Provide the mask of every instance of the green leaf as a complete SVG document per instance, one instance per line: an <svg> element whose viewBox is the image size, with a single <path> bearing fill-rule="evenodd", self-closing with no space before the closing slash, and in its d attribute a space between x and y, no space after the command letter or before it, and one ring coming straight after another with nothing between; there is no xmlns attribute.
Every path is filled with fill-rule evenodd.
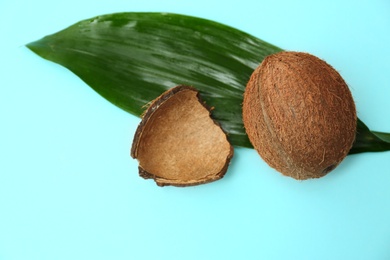
<svg viewBox="0 0 390 260"><path fill-rule="evenodd" d="M145 105L165 91L177 85L189 85L197 88L208 105L214 107L213 116L228 134L232 144L237 146L252 147L244 130L241 112L241 105L246 84L253 71L266 56L283 50L253 36L228 26L208 20L183 15L163 13L118 13L95 17L79 22L59 32L27 45L34 52L44 58L60 64L72 71L103 97L119 107L137 116L141 116ZM374 134L359 120L356 143L351 153L371 151L390 150L387 141Z"/></svg>
<svg viewBox="0 0 390 260"><path fill-rule="evenodd" d="M368 127L358 118L357 126L357 130L356 139L354 144L349 153L349 154L353 154L367 152L371 152L390 151L390 133L385 133L370 131Z"/></svg>

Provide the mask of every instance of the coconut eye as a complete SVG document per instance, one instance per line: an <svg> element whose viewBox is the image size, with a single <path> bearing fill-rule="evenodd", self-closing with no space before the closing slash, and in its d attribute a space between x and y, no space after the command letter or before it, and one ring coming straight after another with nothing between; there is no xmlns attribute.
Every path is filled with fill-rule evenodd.
<svg viewBox="0 0 390 260"><path fill-rule="evenodd" d="M326 174L335 169L337 165L335 164L333 164L325 168L322 172L324 174Z"/></svg>

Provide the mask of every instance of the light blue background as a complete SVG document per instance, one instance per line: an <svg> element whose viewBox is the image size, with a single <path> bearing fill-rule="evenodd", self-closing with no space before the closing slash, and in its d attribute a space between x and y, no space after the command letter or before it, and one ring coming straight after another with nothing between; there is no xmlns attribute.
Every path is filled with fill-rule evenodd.
<svg viewBox="0 0 390 260"><path fill-rule="evenodd" d="M75 0L59 1L37 0L32 1L0 0L0 120L0 260L170 259L390 259L390 152L349 156L339 167L324 178L299 182L281 175L266 165L253 149L236 149L234 158L224 179L210 184L190 188L158 187L151 181L146 181L138 177L137 162L130 158L129 150L139 119L111 105L65 68L42 59L25 48L24 44L60 30L80 20L107 13L129 11L161 11L188 14L221 22L240 29L285 49L310 52L326 60L338 70L349 84L356 102L359 116L371 129L390 133L390 2L386 0L368 1L251 1L169 0L117 1Z"/></svg>

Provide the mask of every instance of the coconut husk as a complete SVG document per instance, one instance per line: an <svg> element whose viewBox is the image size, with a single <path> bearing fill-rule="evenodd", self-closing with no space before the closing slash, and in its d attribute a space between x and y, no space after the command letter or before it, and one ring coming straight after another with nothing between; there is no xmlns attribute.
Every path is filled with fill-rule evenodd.
<svg viewBox="0 0 390 260"><path fill-rule="evenodd" d="M335 168L347 155L355 139L357 118L355 105L349 88L339 73L324 61L308 53L296 52L281 52L266 57L260 65L251 76L244 93L243 112L243 120L246 131L251 142L262 158L272 167L283 174L299 180L322 177Z"/></svg>

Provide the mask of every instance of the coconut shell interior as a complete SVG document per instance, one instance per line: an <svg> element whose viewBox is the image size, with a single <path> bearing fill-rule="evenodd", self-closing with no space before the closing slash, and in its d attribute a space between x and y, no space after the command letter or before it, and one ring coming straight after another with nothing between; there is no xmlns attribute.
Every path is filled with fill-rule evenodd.
<svg viewBox="0 0 390 260"><path fill-rule="evenodd" d="M132 148L131 155L139 161L139 172L141 177L154 179L159 186L171 185L178 186L188 186L206 183L222 178L226 172L230 161L233 155L233 149L229 142L225 133L221 128L210 116L210 112L199 98L197 89L186 86L178 86L164 93L151 104L145 113L135 135Z"/></svg>

